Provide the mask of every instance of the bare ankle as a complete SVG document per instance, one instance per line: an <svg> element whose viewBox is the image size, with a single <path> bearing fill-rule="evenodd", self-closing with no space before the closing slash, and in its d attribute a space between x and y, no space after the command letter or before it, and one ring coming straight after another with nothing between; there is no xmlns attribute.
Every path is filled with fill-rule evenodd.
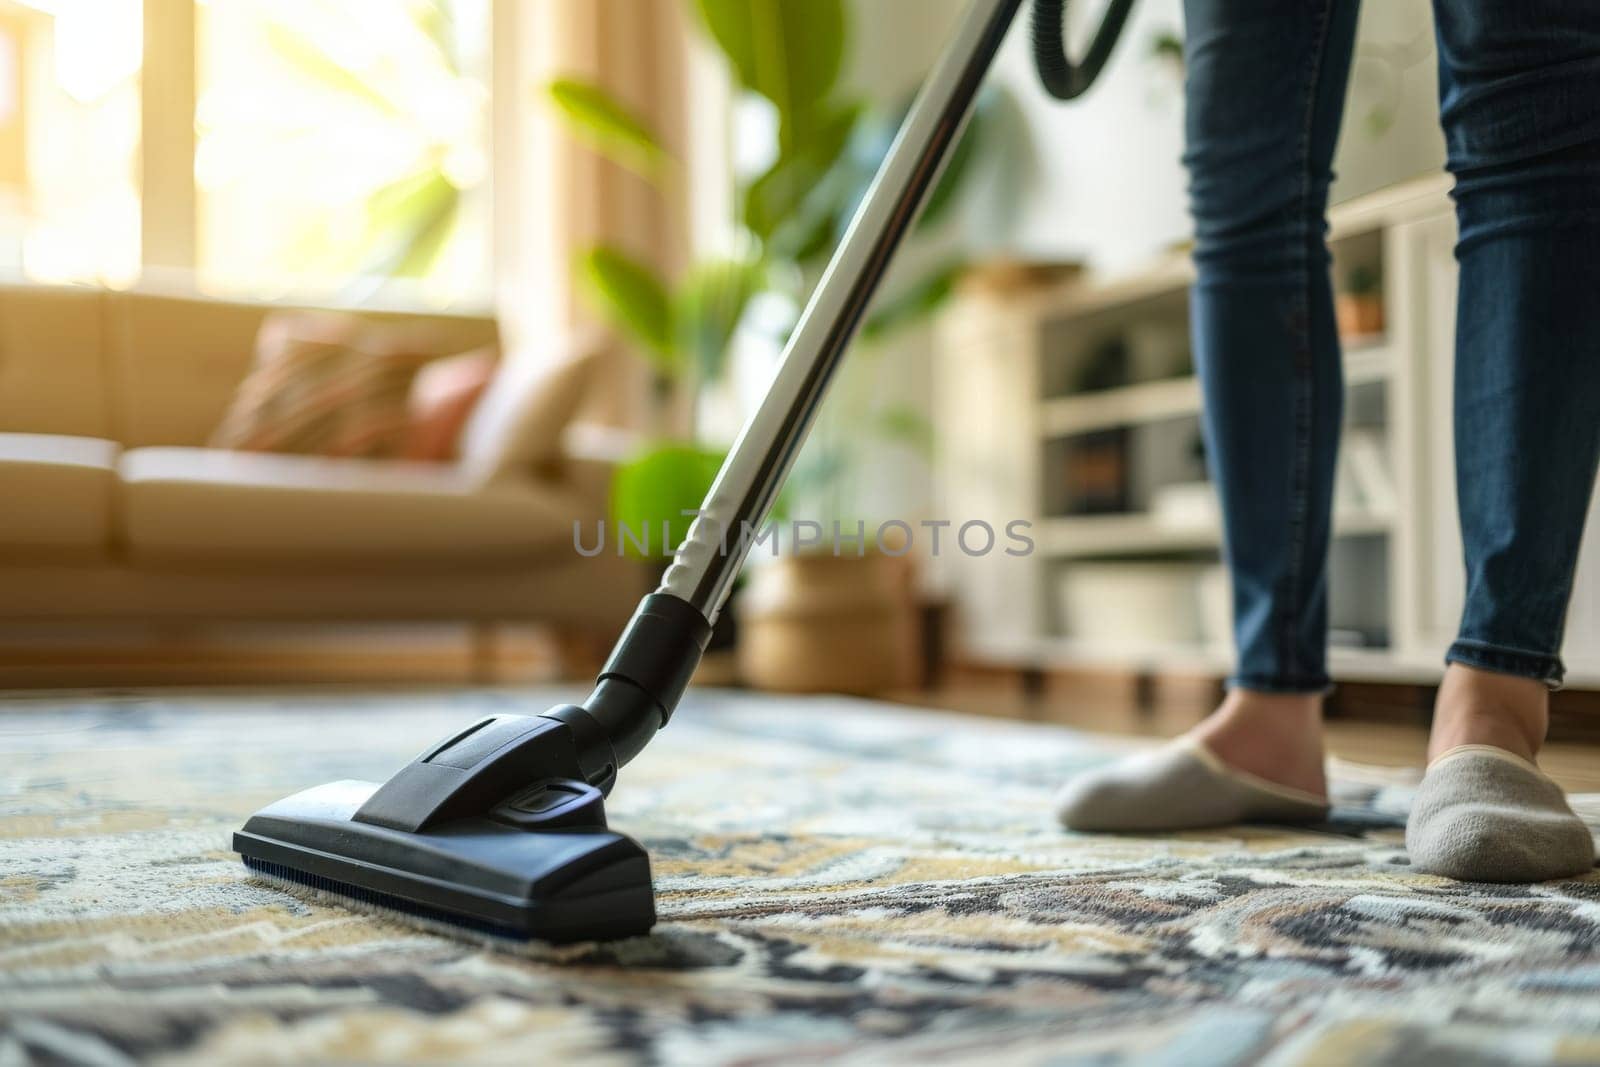
<svg viewBox="0 0 1600 1067"><path fill-rule="evenodd" d="M1321 694L1277 694L1232 689L1217 710L1194 731L1194 736L1226 764L1268 780L1320 795L1326 794L1321 725Z"/></svg>
<svg viewBox="0 0 1600 1067"><path fill-rule="evenodd" d="M1257 721L1286 729L1320 731L1323 698L1321 694L1273 693L1241 689L1230 689L1214 714L1232 719Z"/></svg>
<svg viewBox="0 0 1600 1067"><path fill-rule="evenodd" d="M1451 663L1438 690L1428 752L1430 761L1452 748L1468 744L1483 744L1507 750L1532 761L1541 747L1548 727L1548 689L1541 681Z"/></svg>

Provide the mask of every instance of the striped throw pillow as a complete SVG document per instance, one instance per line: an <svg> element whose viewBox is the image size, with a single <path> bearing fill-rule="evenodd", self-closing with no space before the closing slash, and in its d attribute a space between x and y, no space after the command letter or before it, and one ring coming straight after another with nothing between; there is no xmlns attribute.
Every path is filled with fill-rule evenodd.
<svg viewBox="0 0 1600 1067"><path fill-rule="evenodd" d="M408 403L412 382L419 369L438 354L408 343L403 331L366 325L353 316L299 315L270 316L259 333L256 365L238 389L232 405L210 441L213 448L344 457L386 458L401 454L409 424Z"/></svg>

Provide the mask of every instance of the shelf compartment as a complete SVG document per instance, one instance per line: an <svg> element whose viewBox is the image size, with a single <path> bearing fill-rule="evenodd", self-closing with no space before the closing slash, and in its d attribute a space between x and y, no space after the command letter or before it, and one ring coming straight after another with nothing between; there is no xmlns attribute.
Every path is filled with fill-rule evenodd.
<svg viewBox="0 0 1600 1067"><path fill-rule="evenodd" d="M1199 381L1193 376L1050 399L1042 404L1041 428L1046 437L1059 437L1197 413L1201 406Z"/></svg>
<svg viewBox="0 0 1600 1067"><path fill-rule="evenodd" d="M1199 380L1192 375L1098 391L1048 399L1041 404L1040 429L1045 437L1053 438L1197 414L1202 410ZM1346 351L1344 358L1344 376L1347 387L1385 380L1390 376L1394 363L1392 351L1379 337Z"/></svg>
<svg viewBox="0 0 1600 1067"><path fill-rule="evenodd" d="M1221 547L1221 529L1213 525L1178 525L1158 523L1146 514L1128 514L1049 518L1040 523L1038 542L1040 551L1049 558L1062 559L1144 555L1215 550ZM1334 537L1374 536L1389 533L1394 521L1392 516L1373 513L1352 512L1336 515Z"/></svg>

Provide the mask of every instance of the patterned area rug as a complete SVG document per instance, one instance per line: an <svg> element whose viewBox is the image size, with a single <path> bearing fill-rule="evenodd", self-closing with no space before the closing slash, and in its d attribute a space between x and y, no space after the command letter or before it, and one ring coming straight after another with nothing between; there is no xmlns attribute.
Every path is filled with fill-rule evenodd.
<svg viewBox="0 0 1600 1067"><path fill-rule="evenodd" d="M1257 828L1157 837L1070 836L1050 824L1047 800L1063 776L1107 757L1118 743L1058 729L903 710L855 701L696 693L613 794L613 823L650 846L663 920L651 936L615 944L504 951L305 900L251 880L227 847L229 833L253 808L309 785L344 777L382 778L439 736L486 712L541 710L571 693L483 692L437 696L195 696L14 703L0 714L0 1061L117 1064L136 1057L175 1063L409 1060L563 1063L991 1062L1233 1064L1600 1062L1600 879L1515 888L1460 884L1408 872L1397 819L1406 791L1347 784L1333 822L1312 830Z"/></svg>

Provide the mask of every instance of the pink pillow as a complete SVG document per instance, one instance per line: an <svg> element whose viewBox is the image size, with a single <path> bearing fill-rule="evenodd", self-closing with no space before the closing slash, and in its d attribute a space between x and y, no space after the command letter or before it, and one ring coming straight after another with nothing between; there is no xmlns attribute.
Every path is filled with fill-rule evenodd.
<svg viewBox="0 0 1600 1067"><path fill-rule="evenodd" d="M413 461L448 462L456 459L459 440L463 429L495 373L498 357L493 348L484 348L427 363L415 376L409 393L407 430L399 452L400 458Z"/></svg>

